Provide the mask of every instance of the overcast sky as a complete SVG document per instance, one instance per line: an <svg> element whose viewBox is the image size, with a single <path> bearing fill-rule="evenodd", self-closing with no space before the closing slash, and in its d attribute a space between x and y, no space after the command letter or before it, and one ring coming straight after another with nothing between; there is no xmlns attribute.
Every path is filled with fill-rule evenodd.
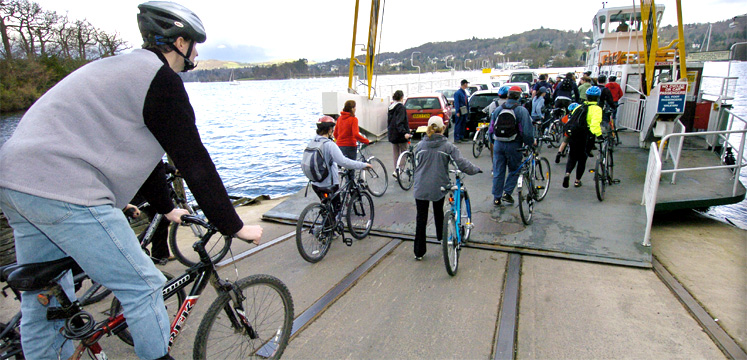
<svg viewBox="0 0 747 360"><path fill-rule="evenodd" d="M178 2L192 10L203 20L207 33L207 42L198 47L201 60L212 59L254 62L275 59L291 59L306 58L311 61L326 61L350 56L355 0L280 0L276 1L232 0L228 1L180 0ZM384 4L383 33L380 45L381 52L397 52L429 42L453 41L471 38L497 38L542 27L565 30L590 30L592 18L602 5L602 1L592 0L558 1L554 0L518 1L475 0L381 0ZM109 32L117 32L135 48L139 48L142 42L136 24L137 5L144 0L119 0L115 1L87 0L34 0L46 10L53 10L77 20L86 19L95 26ZM747 13L747 0L682 0L684 24L720 21ZM365 42L370 11L370 0L360 0L357 43ZM676 2L672 0L657 0L656 4L666 6L662 25L676 25ZM639 5L639 1L610 1L606 2L607 7Z"/></svg>

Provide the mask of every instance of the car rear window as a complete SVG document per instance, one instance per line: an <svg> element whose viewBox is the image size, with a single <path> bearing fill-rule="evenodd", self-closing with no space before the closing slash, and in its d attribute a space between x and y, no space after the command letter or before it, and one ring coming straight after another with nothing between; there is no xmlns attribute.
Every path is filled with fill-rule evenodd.
<svg viewBox="0 0 747 360"><path fill-rule="evenodd" d="M488 106L494 99L498 97L497 94L476 94L471 97L469 101L470 107L476 107L483 108Z"/></svg>
<svg viewBox="0 0 747 360"><path fill-rule="evenodd" d="M406 100L405 106L406 110L420 110L427 109L425 110L436 109L441 109L441 105L437 97L427 97L425 98L410 98Z"/></svg>
<svg viewBox="0 0 747 360"><path fill-rule="evenodd" d="M532 83L533 81L533 75L531 74L515 74L511 76L510 82L519 82Z"/></svg>

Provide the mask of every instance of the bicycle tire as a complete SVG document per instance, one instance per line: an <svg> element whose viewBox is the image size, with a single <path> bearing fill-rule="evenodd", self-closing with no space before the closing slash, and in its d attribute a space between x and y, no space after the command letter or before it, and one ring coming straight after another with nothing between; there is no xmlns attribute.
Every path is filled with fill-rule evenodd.
<svg viewBox="0 0 747 360"><path fill-rule="evenodd" d="M325 223L330 220L328 220L325 207L317 202L306 206L299 217L296 228L296 243L299 253L304 260L311 263L315 263L321 260L327 253L331 245L331 241L334 233L333 226ZM329 229L324 230L325 226Z"/></svg>
<svg viewBox="0 0 747 360"><path fill-rule="evenodd" d="M102 300L111 294L111 290L96 282L84 275L83 279L80 280L80 289L76 291L76 296L81 306L85 306L96 303ZM78 292L79 293L83 294L79 297L77 296ZM87 283L90 283L90 285L86 286Z"/></svg>
<svg viewBox="0 0 747 360"><path fill-rule="evenodd" d="M546 196L549 190L550 185L551 181L551 169L549 160L543 157L541 157L535 160L534 179L534 184L536 191L536 201L542 201Z"/></svg>
<svg viewBox="0 0 747 360"><path fill-rule="evenodd" d="M518 205L521 219L524 224L528 226L532 223L534 201L530 187L532 185L530 180L527 174L523 174L519 179L524 183L518 187Z"/></svg>
<svg viewBox="0 0 747 360"><path fill-rule="evenodd" d="M169 231L169 244L172 254L176 257L179 262L188 267L193 266L200 262L199 255L191 246L203 236L208 230L197 224L190 224L187 226L181 226L175 223L171 223ZM218 235L211 238L209 242L205 244L205 249L215 264L224 258L230 249L232 238Z"/></svg>
<svg viewBox="0 0 747 360"><path fill-rule="evenodd" d="M171 325L186 297L185 289L181 289L175 293L177 298L175 302L173 299L173 293L169 298L165 298L164 301L169 317L169 325ZM134 344L132 337L128 329L125 328L115 334L124 342L132 347ZM122 312L122 306L118 299L114 296L110 308L110 316L114 317ZM175 276L167 272L162 271L162 273L166 278L168 283Z"/></svg>
<svg viewBox="0 0 747 360"><path fill-rule="evenodd" d="M471 215L471 204L469 199L469 195L467 190L463 189L462 192L460 210L460 224L463 226L462 231L463 237L463 242L467 242L469 240L471 233L471 227L472 223L470 213Z"/></svg>
<svg viewBox="0 0 747 360"><path fill-rule="evenodd" d="M594 177L596 193L597 197L600 202L604 200L605 195L606 179L606 175L604 172L604 167L601 159L597 159L595 167Z"/></svg>
<svg viewBox="0 0 747 360"><path fill-rule="evenodd" d="M483 141L485 129L480 129L473 143L472 149L472 153L475 158L479 157L484 147L484 141Z"/></svg>
<svg viewBox="0 0 747 360"><path fill-rule="evenodd" d="M403 168L399 172L397 179L399 185L402 189L406 191L412 188L414 180L414 161L413 152L408 151L401 154L398 160L398 164L404 164Z"/></svg>
<svg viewBox="0 0 747 360"><path fill-rule="evenodd" d="M610 185L612 185L614 181L614 163L612 147L609 147L607 152L606 167L607 168L606 173L609 186Z"/></svg>
<svg viewBox="0 0 747 360"><path fill-rule="evenodd" d="M444 218L443 230L442 234L443 238L441 241L445 267L447 272L451 276L455 276L458 270L459 252L457 248L458 242L456 228L455 217L451 210L450 210L445 213Z"/></svg>
<svg viewBox="0 0 747 360"><path fill-rule="evenodd" d="M551 123L548 132L549 137L548 140L549 144L553 147L558 147L562 141L562 125L561 120L557 119Z"/></svg>
<svg viewBox="0 0 747 360"><path fill-rule="evenodd" d="M353 192L347 205L346 218L350 234L355 238L359 240L365 238L371 230L374 219L374 207L373 200L367 192Z"/></svg>
<svg viewBox="0 0 747 360"><path fill-rule="evenodd" d="M0 359L12 359L21 360L25 359L21 343L20 324L20 319L19 319L14 329L10 330L0 341L1 346L0 347ZM0 332L4 332L8 324L4 322L0 322Z"/></svg>
<svg viewBox="0 0 747 360"><path fill-rule="evenodd" d="M293 299L286 285L276 278L268 275L254 275L238 280L235 284L245 298L242 304L245 316L254 325L260 324L253 328L257 337L252 340L238 321L235 311L232 294L224 292L213 302L200 323L194 343L193 359L233 359L244 358L279 359L287 346L292 329L294 314ZM261 318L268 316L278 316L277 320ZM271 307L273 301L281 303ZM226 336L220 337L222 331Z"/></svg>
<svg viewBox="0 0 747 360"><path fill-rule="evenodd" d="M371 157L366 161L373 166L371 167L373 168L361 170L363 180L366 185L366 187L373 196L380 197L384 195L388 187L388 180L387 171L382 161L375 157Z"/></svg>

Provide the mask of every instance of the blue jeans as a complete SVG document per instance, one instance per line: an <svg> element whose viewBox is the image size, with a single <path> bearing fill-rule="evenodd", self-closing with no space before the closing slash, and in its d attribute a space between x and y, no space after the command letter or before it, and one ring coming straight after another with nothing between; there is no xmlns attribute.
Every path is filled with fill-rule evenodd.
<svg viewBox="0 0 747 360"><path fill-rule="evenodd" d="M142 359L154 359L166 355L170 326L162 295L162 289L166 279L149 258L145 255L121 210L109 205L87 207L44 198L0 187L0 206L14 231L17 262L23 264L49 261L71 256L91 278L112 290L123 306L125 316L134 341L136 354ZM21 333L25 358L33 359L57 359L57 354L60 350L62 358L69 358L74 350L72 342L65 340L58 330L64 326L64 320L48 321L46 317L47 308L36 300L41 291L27 291L22 294L22 312ZM65 291L74 299L72 277L69 271L60 283ZM58 306L57 300L51 299L50 306Z"/></svg>
<svg viewBox="0 0 747 360"><path fill-rule="evenodd" d="M516 186L518 180L519 174L516 170L521 166L522 154L516 150L521 148L522 144L516 141L506 142L494 140L493 173L493 182L492 193L495 199L500 199L503 194L511 194ZM507 166L509 175L507 176L506 170Z"/></svg>

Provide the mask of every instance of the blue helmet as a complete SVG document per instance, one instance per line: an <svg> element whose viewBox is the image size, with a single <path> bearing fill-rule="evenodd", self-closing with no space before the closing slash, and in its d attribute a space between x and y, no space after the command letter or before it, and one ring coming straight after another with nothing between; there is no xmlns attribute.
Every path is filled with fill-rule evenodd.
<svg viewBox="0 0 747 360"><path fill-rule="evenodd" d="M507 86L503 86L499 88L498 93L499 96L503 95L507 95L509 90L509 87Z"/></svg>
<svg viewBox="0 0 747 360"><path fill-rule="evenodd" d="M572 112L579 106L581 106L577 103L573 103L569 105L568 108L569 111Z"/></svg>
<svg viewBox="0 0 747 360"><path fill-rule="evenodd" d="M587 89L586 94L588 96L600 96L601 94L601 90L599 87L595 86L592 86Z"/></svg>

